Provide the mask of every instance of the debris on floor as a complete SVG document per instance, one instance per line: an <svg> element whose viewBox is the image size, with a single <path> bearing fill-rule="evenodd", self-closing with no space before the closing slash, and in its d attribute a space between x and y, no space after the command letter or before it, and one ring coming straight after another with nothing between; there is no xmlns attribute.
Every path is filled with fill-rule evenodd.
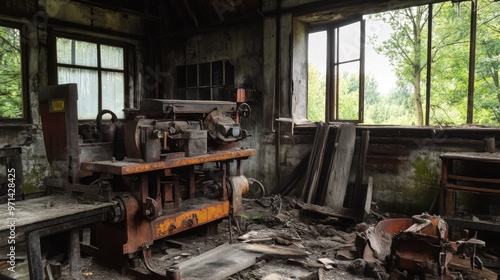
<svg viewBox="0 0 500 280"><path fill-rule="evenodd" d="M484 247L484 242L475 238L462 239L457 241L448 240L448 227L440 217L424 214L408 218L392 218L386 214L373 213L368 221L378 221L374 223L363 223L356 216L346 212L338 213L330 208L299 202L295 198L286 196L244 200L245 213L241 216L240 233L233 243L229 243L228 220L223 220L218 226L218 234L201 236L187 232L157 241L151 248L150 264L158 272L169 275L170 279L215 279L236 280L259 279L275 280L290 279L315 280L322 279L411 279L415 277L429 279L497 279L496 273L486 268L498 265L498 251ZM129 271L107 267L88 256L82 256L82 279L138 279ZM69 279L67 261L61 258L47 257L53 279ZM133 258L131 264L132 269L145 273L149 273L139 258Z"/></svg>

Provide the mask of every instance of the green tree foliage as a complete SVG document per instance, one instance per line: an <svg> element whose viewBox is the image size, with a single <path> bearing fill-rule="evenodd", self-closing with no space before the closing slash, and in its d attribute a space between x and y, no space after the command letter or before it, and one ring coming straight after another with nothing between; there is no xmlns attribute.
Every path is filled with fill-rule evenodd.
<svg viewBox="0 0 500 280"><path fill-rule="evenodd" d="M430 112L430 124L446 126L449 125L461 125L466 123L468 84L469 53L470 43L470 11L471 7L470 2L465 2L460 4L442 3L433 5L433 29L432 48L431 52L432 58L432 64Z"/></svg>
<svg viewBox="0 0 500 280"><path fill-rule="evenodd" d="M450 3L446 2L433 5L432 23L431 76L430 125L460 125L466 123L469 70L470 28L471 20L471 2ZM388 110L400 120L405 120L410 112L413 116L412 124L419 125L423 124L423 99L426 73L427 33L427 19L429 15L427 5L378 14L370 17L370 19L385 22L392 28L394 34L387 40L381 42L374 36L370 39L377 46L376 51L389 59L399 80L398 87L385 104L381 104L381 110ZM478 12L474 96L474 110L473 123L485 125L500 125L500 83L499 79L500 57L500 3L487 0L478 0ZM372 108L367 107L365 121L376 123L385 122L393 124L384 112L372 112ZM406 103L409 84L412 88L412 109Z"/></svg>
<svg viewBox="0 0 500 280"><path fill-rule="evenodd" d="M308 69L308 114L307 116L310 121L325 121L326 99L326 79L325 75L318 70L314 65L309 64Z"/></svg>
<svg viewBox="0 0 500 280"><path fill-rule="evenodd" d="M404 125L414 124L414 111L412 91L412 87L409 83L405 88L403 84L399 86L388 95L381 95L378 91L378 85L375 79L367 75L365 82L365 108L364 123L369 124L381 124ZM367 98L372 95L376 96L376 98Z"/></svg>
<svg viewBox="0 0 500 280"><path fill-rule="evenodd" d="M4 27L0 26L0 118L21 118L23 115L23 102L22 87L21 64L20 34L18 29Z"/></svg>
<svg viewBox="0 0 500 280"><path fill-rule="evenodd" d="M397 75L404 84L412 84L413 88L413 99L416 125L423 125L422 94L421 90L422 86L422 77L425 77L426 61L426 46L428 10L427 6L419 6L378 14L373 17L388 24L393 31L392 36L380 44L376 50L387 57L393 66Z"/></svg>
<svg viewBox="0 0 500 280"><path fill-rule="evenodd" d="M357 73L341 72L339 78L339 119L344 120L358 120L359 102L359 74Z"/></svg>
<svg viewBox="0 0 500 280"><path fill-rule="evenodd" d="M473 119L474 123L489 125L500 125L500 83L499 79L500 57L500 2L491 2L487 0L478 0L478 15L476 53L476 68L474 106L474 115Z"/></svg>

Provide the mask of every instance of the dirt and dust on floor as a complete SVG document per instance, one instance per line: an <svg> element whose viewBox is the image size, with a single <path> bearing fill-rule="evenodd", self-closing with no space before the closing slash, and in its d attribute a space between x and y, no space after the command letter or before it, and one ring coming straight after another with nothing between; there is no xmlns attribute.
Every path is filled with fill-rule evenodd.
<svg viewBox="0 0 500 280"><path fill-rule="evenodd" d="M484 241L473 237L463 238L453 242L449 241L447 226L440 217L423 214L409 218L374 211L362 221L353 213L332 211L331 208L303 203L292 197L271 196L258 199L244 199L245 213L238 216L240 229L233 224L233 242L229 244L230 236L227 218L218 225L218 234L205 236L187 232L156 241L152 248L151 267L164 275L169 271L183 279L223 279L230 280L263 279L268 280L305 279L497 279L497 274L488 268L499 269L498 244L492 243L486 246ZM153 279L130 274L130 270L111 268L89 256L82 255L82 279ZM70 279L67 261L62 253L46 259L51 275L46 279ZM139 257L133 259L130 265L134 270L147 275L148 271Z"/></svg>

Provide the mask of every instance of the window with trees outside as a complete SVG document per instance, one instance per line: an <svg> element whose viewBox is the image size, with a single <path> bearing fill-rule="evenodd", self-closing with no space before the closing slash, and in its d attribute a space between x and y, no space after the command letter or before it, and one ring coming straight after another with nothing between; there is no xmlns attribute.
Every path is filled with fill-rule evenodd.
<svg viewBox="0 0 500 280"><path fill-rule="evenodd" d="M366 15L350 22L332 23L311 29L308 38L308 120L313 121L323 121L346 120L366 124L454 126L468 124L495 126L500 125L500 2L487 0L444 2Z"/></svg>
<svg viewBox="0 0 500 280"><path fill-rule="evenodd" d="M21 34L20 29L0 25L0 119L5 120L13 120L17 119L21 120L26 118L25 105L26 99L23 87Z"/></svg>
<svg viewBox="0 0 500 280"><path fill-rule="evenodd" d="M124 117L123 110L125 107L125 89L126 65L124 52L124 48L120 47L59 37L56 38L57 60L57 78L58 84L72 83L76 83L78 87L78 118L81 120L90 120L95 119L100 110L107 109L113 111L119 119ZM110 117L108 113L104 117Z"/></svg>

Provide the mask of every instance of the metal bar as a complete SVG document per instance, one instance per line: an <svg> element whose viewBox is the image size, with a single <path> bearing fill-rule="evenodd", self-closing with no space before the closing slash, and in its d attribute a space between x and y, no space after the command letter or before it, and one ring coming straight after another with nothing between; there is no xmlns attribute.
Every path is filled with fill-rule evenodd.
<svg viewBox="0 0 500 280"><path fill-rule="evenodd" d="M429 125L430 117L430 102L431 94L430 96L431 90L431 74L432 66L431 68L432 58L431 52L432 46L432 40L433 8L433 4L429 4L428 7L428 29L427 52L427 64L426 87L426 108L425 121L425 125Z"/></svg>
<svg viewBox="0 0 500 280"><path fill-rule="evenodd" d="M229 236L230 238L229 243L232 244L233 242L233 237L232 224L233 210L231 208L230 212L230 215L228 217L228 224Z"/></svg>
<svg viewBox="0 0 500 280"><path fill-rule="evenodd" d="M467 116L467 123L470 124L473 122L473 114L474 92L475 68L476 45L477 17L477 0L472 1L471 14L470 39L469 62L469 68L468 91Z"/></svg>
<svg viewBox="0 0 500 280"><path fill-rule="evenodd" d="M221 169L223 173L222 182L223 195L223 200L227 200L228 198L228 192L226 187L227 177L227 166L226 162L222 162L221 165Z"/></svg>
<svg viewBox="0 0 500 280"><path fill-rule="evenodd" d="M195 196L195 177L194 166L190 166L189 169L189 198L194 198Z"/></svg>
<svg viewBox="0 0 500 280"><path fill-rule="evenodd" d="M157 172L155 178L155 185L156 187L155 196L154 200L155 199L159 208L160 211L160 208L162 213L163 211L163 204L162 197L163 197L161 189L162 189L161 184L161 178L160 173Z"/></svg>
<svg viewBox="0 0 500 280"><path fill-rule="evenodd" d="M181 204L181 198L179 180L179 176L175 175L174 176L174 188L173 192L174 202L174 207L178 208Z"/></svg>
<svg viewBox="0 0 500 280"><path fill-rule="evenodd" d="M142 174L140 180L141 180L140 187L140 200L142 204L142 206L145 206L146 204L146 200L148 196L148 174Z"/></svg>
<svg viewBox="0 0 500 280"><path fill-rule="evenodd" d="M363 18L360 22L361 27L360 25L361 30L360 35L360 57L359 61L360 63L359 86L359 94L358 115L358 121L363 124L364 118L364 102L365 80L365 34L365 28L366 22Z"/></svg>
<svg viewBox="0 0 500 280"><path fill-rule="evenodd" d="M237 160L237 174L238 176L243 175L242 170L242 166L241 159L237 159L236 162Z"/></svg>

